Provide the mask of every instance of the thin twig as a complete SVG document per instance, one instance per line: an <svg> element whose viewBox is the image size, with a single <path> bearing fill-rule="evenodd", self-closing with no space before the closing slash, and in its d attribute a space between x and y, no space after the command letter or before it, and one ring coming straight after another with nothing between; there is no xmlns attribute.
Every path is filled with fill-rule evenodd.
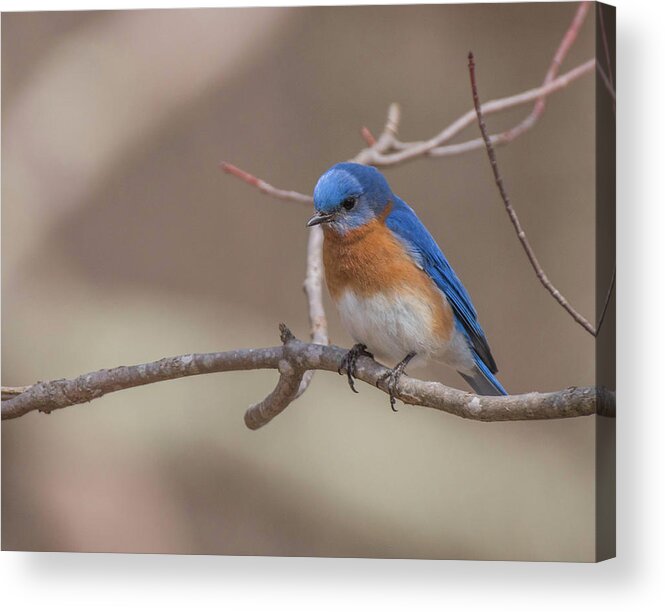
<svg viewBox="0 0 665 612"><path fill-rule="evenodd" d="M370 130L364 125L361 129L361 135L369 147L373 147L376 143L376 139Z"/></svg>
<svg viewBox="0 0 665 612"><path fill-rule="evenodd" d="M608 78L611 89L614 90L614 85L612 63L604 20L602 3L597 3L598 12L601 32L601 36L603 44L608 73Z"/></svg>
<svg viewBox="0 0 665 612"><path fill-rule="evenodd" d="M37 383L18 396L2 402L2 420L16 418L33 411L47 412L87 402L113 392L158 382L209 373L263 369L276 369L280 371L280 382L269 398L251 408L246 418L249 427L255 429L265 424L292 401L301 373L307 370L337 371L347 350L336 346L305 343L296 339L282 326L282 338L284 342L281 346L214 353L190 354L166 358L155 362L96 371L73 378ZM571 388L549 393L531 393L508 396L478 396L448 387L440 383L423 381L403 376L398 383L395 395L404 403L437 409L460 417L481 421L506 421L558 419L598 414L611 417L615 415L614 393L593 388ZM386 368L368 357L359 357L356 369L356 378L387 393Z"/></svg>
<svg viewBox="0 0 665 612"><path fill-rule="evenodd" d="M496 183L508 214L523 248L538 278L545 288L555 299L573 318L577 322L592 335L596 336L596 331L591 323L571 306L563 295L550 281L539 262L528 240L517 215L511 203L498 168L495 152L490 139L484 119L477 89L474 58L473 53L469 51L468 64L473 100L481 133L486 146L488 156Z"/></svg>
<svg viewBox="0 0 665 612"><path fill-rule="evenodd" d="M354 162L370 165L377 165L374 160L385 152L394 148L397 141L397 134L401 117L401 108L397 103L393 103L389 106L386 121L383 131L379 137L370 148L361 150L357 155L352 158Z"/></svg>
<svg viewBox="0 0 665 612"><path fill-rule="evenodd" d="M555 79L567 54L574 43L585 20L591 6L591 2L584 1L580 3L571 22L562 39L554 55L542 85L547 85ZM540 117L544 111L547 98L543 97L537 101L531 114L523 123L535 122Z"/></svg>
<svg viewBox="0 0 665 612"><path fill-rule="evenodd" d="M616 96L614 88L612 84L608 75L604 71L599 63L596 63L597 71L601 77L606 89L612 98L614 103L616 99ZM613 105L614 111L616 106Z"/></svg>
<svg viewBox="0 0 665 612"><path fill-rule="evenodd" d="M382 153L375 148L362 150L356 157L360 162L379 167L394 166L417 158L427 156L438 157L464 153L479 148L482 143L477 139L444 147L442 144L448 141L474 122L476 117L475 111L471 109L448 126L440 133L429 141L415 142L401 142L394 139L392 147L394 152ZM591 59L544 86L529 90L516 95L487 102L483 107L489 114L499 112L528 103L563 89L595 68L596 59ZM515 127L493 136L501 144L511 142L533 126L542 113L531 119L526 119Z"/></svg>
<svg viewBox="0 0 665 612"><path fill-rule="evenodd" d="M219 162L220 169L227 173L237 177L244 182L257 188L262 192L278 199L300 202L306 204L311 204L313 200L311 196L290 190L282 190L271 185L265 181L234 165L226 162Z"/></svg>
<svg viewBox="0 0 665 612"><path fill-rule="evenodd" d="M589 11L590 2L581 2L550 63L541 88L527 92L519 97L514 95L513 100L507 99L490 102L483 106L483 110L486 114L535 100L534 107L527 117L510 129L492 136L493 144L497 145L511 142L533 127L543 114L547 95L562 88L592 69L594 60L590 60L565 75L566 78L556 79L563 61L576 39ZM445 146L441 146L464 128L472 123L476 117L473 109L432 138L426 141L405 143L394 139L392 148L398 152L383 154L375 149L368 150L363 156L370 161L362 161L378 166L389 166L422 156L438 157L459 154L483 147L482 139L474 139L467 142ZM550 88L555 82L557 86ZM532 94L527 98L528 93Z"/></svg>
<svg viewBox="0 0 665 612"><path fill-rule="evenodd" d="M605 298L603 307L600 315L598 321L594 335L598 336L607 312L611 299L612 293L614 289L616 278L616 268L614 268L612 275L610 284Z"/></svg>
<svg viewBox="0 0 665 612"><path fill-rule="evenodd" d="M591 59L557 78L545 85L510 97L487 102L482 105L483 113L487 114L494 113L544 98L555 92L566 88L569 84L592 71L597 60ZM492 143L496 146L509 144L534 126L543 113L534 114L532 113L516 126L490 136ZM428 156L439 157L457 155L479 149L484 146L483 138L476 138L460 143L441 146L429 150ZM453 124L457 131L450 130L451 137L463 128L473 123L476 118L475 109L471 109L467 114L463 116L464 121Z"/></svg>
<svg viewBox="0 0 665 612"><path fill-rule="evenodd" d="M558 73L565 58L576 39L590 9L591 2L580 2L571 22L554 54L547 71L541 87L520 95L525 102L527 97L535 100L533 108L527 117L513 127L498 134L490 136L492 145L504 145L510 143L533 127L542 116L545 110L547 96L551 93L567 86L570 82L591 71L596 63L596 60L590 60L557 78ZM456 154L480 148L485 144L484 138L478 138L465 143L433 149L430 154L436 156ZM481 105L482 111L484 115L503 109L500 104L498 108L493 107L493 101ZM471 123L476 117L476 112L474 108L471 112ZM507 100L503 104L512 102L511 106L516 102Z"/></svg>
<svg viewBox="0 0 665 612"><path fill-rule="evenodd" d="M303 289L307 297L310 328L310 338L313 343L325 345L329 343L327 328L327 320L323 303L323 268L322 263L323 231L319 225L310 228L307 251L306 276L303 285ZM304 373L299 388L295 397L300 397L306 390L311 382L314 372L310 370Z"/></svg>

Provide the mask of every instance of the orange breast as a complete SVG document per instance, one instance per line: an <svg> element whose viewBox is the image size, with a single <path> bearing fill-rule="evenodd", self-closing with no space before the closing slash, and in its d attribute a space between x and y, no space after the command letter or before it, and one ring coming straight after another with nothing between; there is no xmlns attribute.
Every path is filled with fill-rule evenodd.
<svg viewBox="0 0 665 612"><path fill-rule="evenodd" d="M350 290L360 297L370 297L377 293L410 292L420 300L428 304L432 311L433 333L443 339L449 339L453 326L453 313L446 299L426 273L417 266L400 241L396 238L385 224L385 219L391 210L389 205L382 216L358 228L341 235L324 226L323 258L327 285L333 300L338 301L345 290Z"/></svg>

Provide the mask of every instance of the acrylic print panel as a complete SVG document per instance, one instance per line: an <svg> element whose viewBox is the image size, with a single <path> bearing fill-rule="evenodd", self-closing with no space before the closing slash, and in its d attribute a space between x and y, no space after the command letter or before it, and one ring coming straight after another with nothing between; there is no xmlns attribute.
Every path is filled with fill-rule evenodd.
<svg viewBox="0 0 665 612"><path fill-rule="evenodd" d="M518 4L5 13L2 20L3 306L2 546L6 550L455 559L595 561L614 555L614 8L591 3ZM474 51L477 95L507 197L533 252L529 259L497 186L474 106L467 54ZM367 168L343 165L313 188L328 168L347 159L376 166L389 183ZM386 369L413 350L418 354L401 378ZM378 361L366 356L343 360L355 342L365 342ZM321 246L323 237L327 284L322 279ZM350 367L358 394L346 383ZM108 370L123 363L151 365Z"/></svg>

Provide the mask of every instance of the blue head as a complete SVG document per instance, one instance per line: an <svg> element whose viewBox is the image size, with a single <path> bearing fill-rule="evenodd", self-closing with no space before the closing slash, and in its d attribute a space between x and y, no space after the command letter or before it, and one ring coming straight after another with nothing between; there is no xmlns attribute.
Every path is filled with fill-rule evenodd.
<svg viewBox="0 0 665 612"><path fill-rule="evenodd" d="M354 163L340 163L333 166L320 177L314 190L314 199L315 215L308 221L308 226L324 223L329 227L339 233L345 233L350 230L362 226L380 215L394 196L386 180L380 172L372 167Z"/></svg>

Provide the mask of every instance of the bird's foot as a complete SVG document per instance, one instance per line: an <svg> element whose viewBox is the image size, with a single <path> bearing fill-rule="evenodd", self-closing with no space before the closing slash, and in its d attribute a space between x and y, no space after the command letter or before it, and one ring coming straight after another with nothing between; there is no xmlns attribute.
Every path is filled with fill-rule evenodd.
<svg viewBox="0 0 665 612"><path fill-rule="evenodd" d="M346 371L348 383L353 392L358 393L354 385L355 372L357 359L361 356L366 356L373 359L375 357L371 352L367 351L367 346L361 343L357 343L349 350L343 358L339 368L338 369L338 374L342 375Z"/></svg>
<svg viewBox="0 0 665 612"><path fill-rule="evenodd" d="M408 363L416 356L416 352L410 353L392 369L391 369L383 375L377 380L377 388L380 382L387 382L391 408L394 412L398 412L396 408L395 409L397 385Z"/></svg>

